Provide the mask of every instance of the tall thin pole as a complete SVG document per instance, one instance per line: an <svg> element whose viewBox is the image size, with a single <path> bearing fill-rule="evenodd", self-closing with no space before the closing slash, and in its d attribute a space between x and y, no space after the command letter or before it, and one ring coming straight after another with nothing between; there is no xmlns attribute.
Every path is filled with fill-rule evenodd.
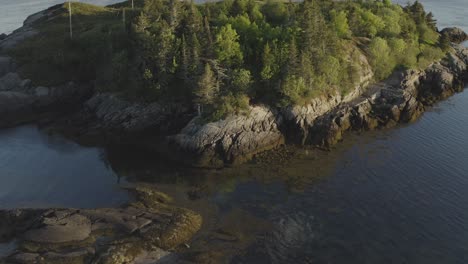
<svg viewBox="0 0 468 264"><path fill-rule="evenodd" d="M70 35L70 39L74 38L73 37L72 19L72 8L71 1L69 1L69 21Z"/></svg>
<svg viewBox="0 0 468 264"><path fill-rule="evenodd" d="M134 9L134 0L131 0L132 4L132 9Z"/></svg>

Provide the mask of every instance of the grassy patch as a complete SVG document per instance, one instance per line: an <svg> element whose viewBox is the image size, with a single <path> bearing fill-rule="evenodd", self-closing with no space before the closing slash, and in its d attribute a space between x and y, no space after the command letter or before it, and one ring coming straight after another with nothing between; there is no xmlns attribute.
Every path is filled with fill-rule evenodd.
<svg viewBox="0 0 468 264"><path fill-rule="evenodd" d="M68 3L49 11L49 17L35 25L40 34L22 43L10 52L19 63L21 74L26 78L32 79L36 85L56 85L68 81L96 80L112 59L112 55L117 51L125 49L128 41L126 30L122 17L122 11L114 8L102 7L80 3L72 3L73 39L70 38L69 29Z"/></svg>

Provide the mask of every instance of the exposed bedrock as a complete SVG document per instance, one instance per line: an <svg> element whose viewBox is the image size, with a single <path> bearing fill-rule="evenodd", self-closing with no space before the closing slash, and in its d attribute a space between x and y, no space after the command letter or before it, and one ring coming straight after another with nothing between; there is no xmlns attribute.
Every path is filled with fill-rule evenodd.
<svg viewBox="0 0 468 264"><path fill-rule="evenodd" d="M157 102L152 103L138 102L130 102L114 94L105 93L95 95L85 102L82 112L93 116L92 128L99 132L105 132L114 137L128 137L128 135L144 135L150 137L161 137L178 131L193 117L192 110L185 105L181 104L169 103L164 104Z"/></svg>
<svg viewBox="0 0 468 264"><path fill-rule="evenodd" d="M257 153L274 148L284 143L308 144L324 148L328 148L340 141L347 130L370 130L383 127L389 127L417 119L424 111L426 107L463 89L467 75L468 49L454 44L454 49L444 60L432 64L425 70L412 70L397 72L383 82L368 86L369 81L373 78L369 67L363 67L361 74L361 82L353 91L345 96L337 93L315 99L307 106L297 106L279 110L269 108L265 106L254 106L247 116L231 116L218 122L202 123L196 118L177 134L168 137L168 150L179 159L196 166L215 167L242 162L247 160Z"/></svg>
<svg viewBox="0 0 468 264"><path fill-rule="evenodd" d="M13 72L13 64L8 57L0 57L0 73L5 73L0 75L0 127L6 127L37 120L45 117L52 113L62 113L78 105L91 95L92 91L91 85L79 85L72 82L63 85L51 87L36 86L32 84L31 80L21 78L17 73Z"/></svg>
<svg viewBox="0 0 468 264"><path fill-rule="evenodd" d="M280 130L280 126L283 121L281 115L277 112L265 106L256 106L250 108L250 112L246 115L233 115L223 120L206 124L202 122L199 118L195 118L179 133L173 136L167 137L167 144L166 148L182 161L194 166L205 167L219 167L228 164L234 164L241 163L249 159L257 153L274 148L284 143L284 137Z"/></svg>
<svg viewBox="0 0 468 264"><path fill-rule="evenodd" d="M0 243L7 242L14 239L17 247L5 256L0 256L0 262L25 264L42 263L84 263L120 264L129 263L154 263L171 258L171 250L189 241L194 234L201 228L202 220L201 216L189 210L178 208L170 205L162 198L167 196L156 191L150 186L143 186L130 190L136 193L138 201L122 208L86 209L30 209L0 210Z"/></svg>
<svg viewBox="0 0 468 264"><path fill-rule="evenodd" d="M451 42L459 44L463 42L468 40L468 34L461 29L456 27L450 27L444 29L439 33L443 34L447 34Z"/></svg>
<svg viewBox="0 0 468 264"><path fill-rule="evenodd" d="M402 73L396 73L386 81L370 87L368 92L351 102L342 105L306 125L309 135L305 143L327 148L341 140L344 133L350 130L369 130L381 127L390 127L400 123L410 122L416 119L424 112L425 108L462 90L468 74L467 69L468 50L455 45L455 51L447 56L444 60L433 64L423 71L410 70Z"/></svg>
<svg viewBox="0 0 468 264"><path fill-rule="evenodd" d="M292 107L285 109L276 109L262 105L252 106L248 114L244 115L232 115L223 120L207 123L202 122L199 118L195 118L177 134L167 138L167 152L174 155L179 160L194 166L207 167L216 167L241 163L251 159L255 154L278 147L286 142L304 143L308 134L307 124L342 103L350 101L360 95L372 79L373 75L371 68L365 56L356 48L360 55L360 61L359 84L345 96L336 92L314 99L309 105Z"/></svg>

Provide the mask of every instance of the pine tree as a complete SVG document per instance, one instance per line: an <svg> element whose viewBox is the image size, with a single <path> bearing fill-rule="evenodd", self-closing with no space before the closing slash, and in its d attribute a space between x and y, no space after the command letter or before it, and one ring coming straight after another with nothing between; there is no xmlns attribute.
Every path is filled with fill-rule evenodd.
<svg viewBox="0 0 468 264"><path fill-rule="evenodd" d="M288 56L288 62L286 66L284 71L285 75L297 75L298 73L298 69L299 65L298 60L298 54L296 41L294 37L290 41L289 45Z"/></svg>
<svg viewBox="0 0 468 264"><path fill-rule="evenodd" d="M427 24L432 30L437 31L437 21L434 17L433 13L431 12L429 12L426 16L426 22Z"/></svg>
<svg viewBox="0 0 468 264"><path fill-rule="evenodd" d="M198 87L194 90L195 102L204 105L209 105L213 103L217 92L216 78L214 72L213 72L209 63L205 63L204 71L198 82Z"/></svg>
<svg viewBox="0 0 468 264"><path fill-rule="evenodd" d="M239 40L239 36L236 31L236 30L232 28L231 24L227 24L221 28L216 37L216 56L219 61L223 64L228 67L236 65L241 64L243 60L243 54L241 50Z"/></svg>
<svg viewBox="0 0 468 264"><path fill-rule="evenodd" d="M181 44L181 48L180 55L181 56L180 77L186 82L188 81L189 69L189 57L187 45L184 33L182 36Z"/></svg>
<svg viewBox="0 0 468 264"><path fill-rule="evenodd" d="M191 75L198 75L199 73L201 61L200 63L201 49L201 48L196 32L193 31L190 37L190 54L191 58L189 70Z"/></svg>
<svg viewBox="0 0 468 264"><path fill-rule="evenodd" d="M325 48L329 43L327 43L328 33L329 29L328 28L324 17L321 11L317 0L306 0L303 4L302 16L301 21L301 27L303 32L302 37L302 50L307 54L313 57L316 57L318 52L323 52Z"/></svg>
<svg viewBox="0 0 468 264"><path fill-rule="evenodd" d="M212 50L213 44L213 38L210 27L208 16L205 16L204 19L204 36L206 37L207 43L206 48L208 55L212 55L213 54Z"/></svg>
<svg viewBox="0 0 468 264"><path fill-rule="evenodd" d="M267 81L267 82L271 80L275 73L274 66L275 62L275 58L274 55L271 50L269 43L266 43L264 49L263 48L262 60L262 64L261 77L263 81Z"/></svg>
<svg viewBox="0 0 468 264"><path fill-rule="evenodd" d="M169 26L174 30L178 27L179 23L179 17L180 9L180 5L178 0L170 0L169 3L169 19L168 17Z"/></svg>

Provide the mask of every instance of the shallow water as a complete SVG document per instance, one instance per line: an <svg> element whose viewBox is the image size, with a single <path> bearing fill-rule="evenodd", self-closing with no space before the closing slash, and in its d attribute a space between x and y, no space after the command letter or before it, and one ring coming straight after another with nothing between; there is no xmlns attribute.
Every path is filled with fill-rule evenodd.
<svg viewBox="0 0 468 264"><path fill-rule="evenodd" d="M33 126L25 126L11 129L0 130L0 208L31 207L91 207L116 206L128 200L127 193L119 188L119 178L108 165L104 152L100 149L83 147L57 136L50 136L43 133Z"/></svg>
<svg viewBox="0 0 468 264"><path fill-rule="evenodd" d="M148 181L155 183L158 188L174 197L177 203L201 213L204 218L204 230L190 243L193 249L220 251L235 255L233 263L369 263L468 264L468 136L468 90L432 107L418 122L394 129L350 135L331 152L304 149L294 150L297 154L286 163L260 163L214 171L185 169L165 162L153 156L132 150L114 148L104 149L83 147L57 136L46 135L33 126L28 126L0 131L0 208L58 206L85 207L111 206L120 204L129 198L119 187L119 182ZM468 31L468 5L465 0L421 0L436 16L441 27L458 26ZM0 32L18 27L27 14L37 11L55 1L12 1L0 0ZM6 12L5 4L18 11ZM0 251L9 249L9 245L0 245Z"/></svg>

